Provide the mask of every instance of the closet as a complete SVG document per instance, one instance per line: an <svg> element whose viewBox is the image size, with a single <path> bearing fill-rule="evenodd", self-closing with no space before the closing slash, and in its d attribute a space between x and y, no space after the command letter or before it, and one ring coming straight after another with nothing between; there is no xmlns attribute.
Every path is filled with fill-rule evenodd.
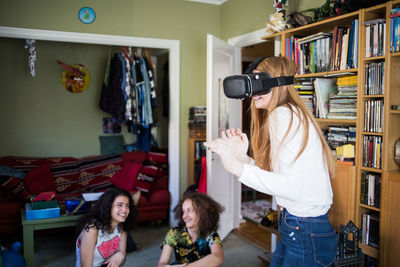
<svg viewBox="0 0 400 267"><path fill-rule="evenodd" d="M110 50L119 50L123 46L134 48L140 47L149 48L149 52L157 65L155 73L155 80L163 78L163 68L166 63L169 68L169 117L165 120L160 120L156 138L160 145L169 147L169 153L170 183L169 187L172 199L171 207L176 205L179 195L179 41L158 39L51 31L5 27L0 27L0 41L2 64L0 76L3 85L0 91L0 120L3 126L1 133L1 146L3 155L60 156L73 156L77 157L100 154L98 136L102 134L102 118L110 116L99 108L100 96ZM61 82L62 67L55 60L60 60L68 65L83 64L88 71L91 78L89 86L84 92L76 94L66 91ZM35 65L36 71L35 78L30 75L28 65L28 57L29 53L24 47L25 39L36 39L36 60ZM134 143L136 137L123 128L122 132L126 144ZM160 113L162 118L162 104Z"/></svg>

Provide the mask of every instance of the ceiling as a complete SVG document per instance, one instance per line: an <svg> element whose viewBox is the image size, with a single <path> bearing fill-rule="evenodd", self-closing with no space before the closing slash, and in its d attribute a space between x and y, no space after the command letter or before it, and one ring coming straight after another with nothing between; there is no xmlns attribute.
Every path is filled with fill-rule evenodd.
<svg viewBox="0 0 400 267"><path fill-rule="evenodd" d="M227 0L185 0L187 1L196 2L208 4L220 5L223 4L223 3L229 1Z"/></svg>

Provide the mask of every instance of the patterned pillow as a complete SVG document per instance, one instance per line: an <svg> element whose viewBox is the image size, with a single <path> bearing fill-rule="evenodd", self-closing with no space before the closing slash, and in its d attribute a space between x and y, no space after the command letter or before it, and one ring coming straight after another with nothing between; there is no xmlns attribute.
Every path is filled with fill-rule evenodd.
<svg viewBox="0 0 400 267"><path fill-rule="evenodd" d="M25 188L23 180L14 177L10 177L2 176L4 177L0 177L0 189L1 193L5 196L6 199L15 200L26 200L28 199L30 195L28 191Z"/></svg>
<svg viewBox="0 0 400 267"><path fill-rule="evenodd" d="M114 174L110 180L116 187L124 189L128 191L130 191L134 190L134 187L137 179L136 179L142 166L142 164L131 162L127 161L129 162L125 162L121 170Z"/></svg>

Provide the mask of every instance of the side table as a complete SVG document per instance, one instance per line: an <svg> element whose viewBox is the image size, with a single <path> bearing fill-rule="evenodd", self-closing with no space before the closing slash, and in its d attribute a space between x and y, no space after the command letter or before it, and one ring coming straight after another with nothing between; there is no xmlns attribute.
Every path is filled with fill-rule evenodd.
<svg viewBox="0 0 400 267"><path fill-rule="evenodd" d="M24 256L28 267L34 267L34 231L36 230L58 228L67 227L71 226L75 226L77 219L82 215L71 215L63 216L56 218L44 219L30 220L26 220L25 209L21 209L21 218L23 229L23 244Z"/></svg>

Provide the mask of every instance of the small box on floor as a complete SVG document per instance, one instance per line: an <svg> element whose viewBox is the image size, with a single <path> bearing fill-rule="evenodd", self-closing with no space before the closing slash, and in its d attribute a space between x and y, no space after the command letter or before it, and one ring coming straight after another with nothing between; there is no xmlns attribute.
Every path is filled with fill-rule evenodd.
<svg viewBox="0 0 400 267"><path fill-rule="evenodd" d="M25 204L26 216L26 220L45 219L51 218L55 218L60 217L60 209L59 207L53 208L40 209L36 210L32 210L31 205L32 204L29 203Z"/></svg>

